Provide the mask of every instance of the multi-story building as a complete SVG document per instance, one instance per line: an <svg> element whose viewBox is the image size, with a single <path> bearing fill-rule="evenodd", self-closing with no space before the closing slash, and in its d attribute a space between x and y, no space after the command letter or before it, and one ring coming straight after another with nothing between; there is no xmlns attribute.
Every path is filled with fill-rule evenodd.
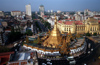
<svg viewBox="0 0 100 65"><path fill-rule="evenodd" d="M41 16L44 15L44 6L42 5L40 5L39 10Z"/></svg>
<svg viewBox="0 0 100 65"><path fill-rule="evenodd" d="M95 13L87 9L85 10L84 11L84 16L94 16L95 14Z"/></svg>
<svg viewBox="0 0 100 65"><path fill-rule="evenodd" d="M0 11L0 16L4 17L4 12L2 11Z"/></svg>
<svg viewBox="0 0 100 65"><path fill-rule="evenodd" d="M50 18L51 19L47 19L47 21L52 25L50 26L54 26L54 20Z"/></svg>
<svg viewBox="0 0 100 65"><path fill-rule="evenodd" d="M5 32L0 32L0 45L5 45L6 41L7 43L8 38L6 33L8 32L4 33Z"/></svg>
<svg viewBox="0 0 100 65"><path fill-rule="evenodd" d="M1 23L3 27L7 27L8 25L9 24L5 21L3 22L1 22Z"/></svg>
<svg viewBox="0 0 100 65"><path fill-rule="evenodd" d="M62 12L60 11L59 9L57 12L58 14Z"/></svg>
<svg viewBox="0 0 100 65"><path fill-rule="evenodd" d="M77 33L81 34L88 33L88 32L93 34L94 33L100 34L100 21L97 20L92 17L89 17L87 20L83 21L58 21L57 26L61 33L69 33L69 32L73 33Z"/></svg>
<svg viewBox="0 0 100 65"><path fill-rule="evenodd" d="M98 20L100 20L100 15L94 15L94 18Z"/></svg>
<svg viewBox="0 0 100 65"><path fill-rule="evenodd" d="M85 11L84 9L84 16L87 16L89 11L87 8Z"/></svg>
<svg viewBox="0 0 100 65"><path fill-rule="evenodd" d="M3 38L3 33L1 31L0 36L0 45L4 45Z"/></svg>
<svg viewBox="0 0 100 65"><path fill-rule="evenodd" d="M82 16L78 14L75 14L75 20L80 21L82 20Z"/></svg>
<svg viewBox="0 0 100 65"><path fill-rule="evenodd" d="M27 5L26 6L26 15L31 16L31 5L29 4Z"/></svg>
<svg viewBox="0 0 100 65"><path fill-rule="evenodd" d="M11 11L11 15L14 16L20 16L21 15L21 11Z"/></svg>
<svg viewBox="0 0 100 65"><path fill-rule="evenodd" d="M8 65L33 65L33 62L35 64L34 60L32 59L34 58L36 61L36 57L33 57L33 56L34 52L24 52L18 53L17 51L16 55L12 56L14 55L10 55L10 58L7 64Z"/></svg>

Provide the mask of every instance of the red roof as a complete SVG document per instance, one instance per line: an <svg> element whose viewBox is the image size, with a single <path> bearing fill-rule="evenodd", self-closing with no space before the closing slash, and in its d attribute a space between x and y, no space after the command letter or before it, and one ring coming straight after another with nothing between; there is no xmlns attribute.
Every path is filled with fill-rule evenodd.
<svg viewBox="0 0 100 65"><path fill-rule="evenodd" d="M22 12L20 11L11 11L14 12Z"/></svg>
<svg viewBox="0 0 100 65"><path fill-rule="evenodd" d="M69 19L64 19L67 20L73 20L75 19L67 18Z"/></svg>
<svg viewBox="0 0 100 65"><path fill-rule="evenodd" d="M0 58L1 62L0 65L2 65L9 61L10 55L11 54L15 53L13 52L6 52L4 53L0 53Z"/></svg>
<svg viewBox="0 0 100 65"><path fill-rule="evenodd" d="M13 54L15 52L3 52L5 53L0 53L0 56L5 55Z"/></svg>
<svg viewBox="0 0 100 65"><path fill-rule="evenodd" d="M94 17L100 17L100 15L94 15Z"/></svg>
<svg viewBox="0 0 100 65"><path fill-rule="evenodd" d="M45 15L44 15L43 17L49 17Z"/></svg>
<svg viewBox="0 0 100 65"><path fill-rule="evenodd" d="M100 20L98 20L98 21L100 25Z"/></svg>
<svg viewBox="0 0 100 65"><path fill-rule="evenodd" d="M35 20L41 20L39 19L32 19Z"/></svg>
<svg viewBox="0 0 100 65"><path fill-rule="evenodd" d="M82 21L68 21L63 22L67 25L72 25L73 22L75 22L76 25L82 25ZM57 21L60 23L62 23L62 21Z"/></svg>
<svg viewBox="0 0 100 65"><path fill-rule="evenodd" d="M11 31L11 29L5 29L5 31Z"/></svg>

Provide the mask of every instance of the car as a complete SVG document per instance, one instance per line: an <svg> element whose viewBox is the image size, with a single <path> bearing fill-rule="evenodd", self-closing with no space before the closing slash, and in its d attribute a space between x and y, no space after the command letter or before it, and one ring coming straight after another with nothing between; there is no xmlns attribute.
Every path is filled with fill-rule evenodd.
<svg viewBox="0 0 100 65"><path fill-rule="evenodd" d="M68 63L71 64L76 64L76 61L74 60L72 60Z"/></svg>
<svg viewBox="0 0 100 65"><path fill-rule="evenodd" d="M75 57L71 56L67 58L68 61L73 60L75 59L73 58Z"/></svg>

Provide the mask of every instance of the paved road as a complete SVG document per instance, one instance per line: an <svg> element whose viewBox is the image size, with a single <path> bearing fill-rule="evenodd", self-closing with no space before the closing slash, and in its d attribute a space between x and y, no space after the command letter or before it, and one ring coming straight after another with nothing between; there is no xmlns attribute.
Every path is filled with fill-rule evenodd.
<svg viewBox="0 0 100 65"><path fill-rule="evenodd" d="M47 31L47 27L46 29L44 25L39 19L38 22L37 22L40 27L42 31L43 32ZM38 19L39 18L38 15L35 15L35 18Z"/></svg>
<svg viewBox="0 0 100 65"><path fill-rule="evenodd" d="M95 56L96 50L100 45L100 44L97 44L95 43L91 40L86 37L85 40L87 43L87 47L86 54L81 55L84 57L80 57L82 58L77 59L77 64L79 65L84 63L88 63L89 60L93 59L94 54ZM93 51L90 50L93 49ZM90 52L90 53L87 52L91 51ZM90 47L89 48L89 46L90 46Z"/></svg>

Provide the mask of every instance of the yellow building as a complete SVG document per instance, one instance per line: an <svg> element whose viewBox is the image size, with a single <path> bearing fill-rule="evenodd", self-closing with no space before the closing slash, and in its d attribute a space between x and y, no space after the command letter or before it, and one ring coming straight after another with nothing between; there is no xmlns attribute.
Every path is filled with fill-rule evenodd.
<svg viewBox="0 0 100 65"><path fill-rule="evenodd" d="M71 21L70 20L68 21L69 20L65 21L59 21L57 22L57 26L61 33L67 33L65 32L69 33L69 32L73 33L77 33L81 34L88 33L88 32L93 34L94 33L100 34L100 24L99 23L100 21L97 20L92 17L88 18L87 20L83 21L73 21L75 20Z"/></svg>

